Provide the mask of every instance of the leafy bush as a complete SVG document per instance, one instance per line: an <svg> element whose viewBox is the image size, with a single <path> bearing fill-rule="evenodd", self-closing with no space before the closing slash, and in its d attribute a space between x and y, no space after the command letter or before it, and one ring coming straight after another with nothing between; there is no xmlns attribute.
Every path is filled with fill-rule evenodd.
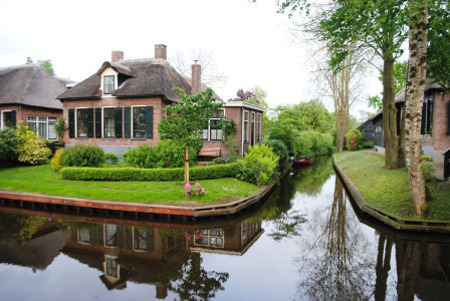
<svg viewBox="0 0 450 301"><path fill-rule="evenodd" d="M105 161L106 163L117 164L117 163L119 160L118 156L112 153L106 153L105 156Z"/></svg>
<svg viewBox="0 0 450 301"><path fill-rule="evenodd" d="M151 146L145 145L129 150L124 153L124 160L127 164L135 167L146 168L179 167L184 165L183 151L173 140L167 139L162 141L156 146ZM194 149L190 149L189 153L190 163L192 165L194 164L197 151Z"/></svg>
<svg viewBox="0 0 450 301"><path fill-rule="evenodd" d="M37 138L33 131L29 130L28 127L23 125L22 121L19 121L19 125L16 131L17 138L19 142L18 146L16 151L18 155L18 161L24 163L33 165L42 164L46 163L51 154L50 149L46 147L46 143L44 139Z"/></svg>
<svg viewBox="0 0 450 301"><path fill-rule="evenodd" d="M279 157L278 168L281 172L289 167L289 159L290 161L288 150L286 146L282 141L273 139L274 140L266 140L261 143L268 146L273 150L273 152Z"/></svg>
<svg viewBox="0 0 450 301"><path fill-rule="evenodd" d="M426 161L426 162L430 161L430 156L425 155L421 155L421 157L422 161Z"/></svg>
<svg viewBox="0 0 450 301"><path fill-rule="evenodd" d="M237 162L240 158L240 156L235 154L231 154L226 160L226 163L232 163Z"/></svg>
<svg viewBox="0 0 450 301"><path fill-rule="evenodd" d="M92 167L97 167L102 165L105 161L105 157L104 152L100 147L94 146L77 145L76 147L66 149L64 153L63 160L63 166Z"/></svg>
<svg viewBox="0 0 450 301"><path fill-rule="evenodd" d="M216 158L215 158L211 161L210 165L215 165L226 164L227 162L226 160L220 157Z"/></svg>
<svg viewBox="0 0 450 301"><path fill-rule="evenodd" d="M431 182L434 178L433 174L434 176L435 169L432 163L426 162L422 162L422 164L424 176L426 182Z"/></svg>
<svg viewBox="0 0 450 301"><path fill-rule="evenodd" d="M364 139L364 135L357 129L351 129L346 135L347 149L350 150L354 151L359 150L363 148Z"/></svg>
<svg viewBox="0 0 450 301"><path fill-rule="evenodd" d="M12 165L17 162L18 156L16 150L19 144L19 141L16 134L16 130L11 128L7 127L0 131L0 166L8 166Z"/></svg>
<svg viewBox="0 0 450 301"><path fill-rule="evenodd" d="M60 148L55 153L52 159L51 160L51 164L53 171L58 172L60 171L63 166L63 161L65 150L66 149Z"/></svg>
<svg viewBox="0 0 450 301"><path fill-rule="evenodd" d="M276 174L277 165L279 160L279 158L272 150L269 146L265 145L257 145L253 147L249 146L249 153L242 160L238 161L239 165L239 172L237 178L250 183L256 184L260 186L266 185L269 181L273 179Z"/></svg>
<svg viewBox="0 0 450 301"><path fill-rule="evenodd" d="M63 168L61 172L63 179L69 180L100 181L184 181L184 168L157 168L153 169L133 168L94 168L66 167L68 168ZM190 178L193 180L200 180L224 178L235 178L239 170L238 163L227 164L211 166L197 167L190 168Z"/></svg>
<svg viewBox="0 0 450 301"><path fill-rule="evenodd" d="M364 149L370 149L374 147L374 142L372 141L367 141L365 142L364 142L362 146L363 146Z"/></svg>

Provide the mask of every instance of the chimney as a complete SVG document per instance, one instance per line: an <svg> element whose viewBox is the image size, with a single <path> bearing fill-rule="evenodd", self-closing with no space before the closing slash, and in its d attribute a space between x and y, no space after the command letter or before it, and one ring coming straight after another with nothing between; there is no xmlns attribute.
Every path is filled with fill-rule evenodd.
<svg viewBox="0 0 450 301"><path fill-rule="evenodd" d="M111 62L119 62L120 60L124 60L124 52L119 50L113 50L112 53L111 58Z"/></svg>
<svg viewBox="0 0 450 301"><path fill-rule="evenodd" d="M27 61L26 64L32 64L33 62L31 57L27 57Z"/></svg>
<svg viewBox="0 0 450 301"><path fill-rule="evenodd" d="M193 65L192 66L192 70L191 89L191 94L193 95L198 93L201 92L201 65L199 65L197 60L195 60Z"/></svg>
<svg viewBox="0 0 450 301"><path fill-rule="evenodd" d="M167 60L167 46L163 44L158 44L156 45L155 46L155 59L162 59Z"/></svg>

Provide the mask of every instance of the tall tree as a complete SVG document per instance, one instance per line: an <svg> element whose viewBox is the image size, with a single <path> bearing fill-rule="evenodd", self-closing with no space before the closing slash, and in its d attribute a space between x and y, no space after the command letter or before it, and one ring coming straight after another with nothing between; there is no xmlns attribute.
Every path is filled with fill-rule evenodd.
<svg viewBox="0 0 450 301"><path fill-rule="evenodd" d="M405 131L406 133L406 150L409 176L413 202L414 202L417 215L424 216L427 210L424 175L422 167L421 152L421 115L423 103L423 97L425 88L426 70L427 41L428 25L428 11L427 0L409 0L409 10L411 14L411 20L409 44L409 60L410 62L407 87Z"/></svg>
<svg viewBox="0 0 450 301"><path fill-rule="evenodd" d="M55 76L55 74L53 66L52 61L48 59L49 60L46 60L38 61L38 63L41 67L42 68L46 70L50 75Z"/></svg>
<svg viewBox="0 0 450 301"><path fill-rule="evenodd" d="M185 183L189 183L189 148L199 150L203 144L201 138L203 129L207 127L212 114L222 107L222 102L216 102L213 96L213 91L209 88L195 95L188 95L182 90L178 88L174 88L175 92L179 93L182 102L169 105L165 108L167 115L159 124L158 128L162 139L172 139L180 148L185 150L183 155L185 162Z"/></svg>

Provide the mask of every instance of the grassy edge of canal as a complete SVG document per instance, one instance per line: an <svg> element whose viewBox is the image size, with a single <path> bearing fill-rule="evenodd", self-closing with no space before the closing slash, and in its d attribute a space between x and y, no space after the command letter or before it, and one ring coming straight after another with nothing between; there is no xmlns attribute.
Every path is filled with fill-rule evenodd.
<svg viewBox="0 0 450 301"><path fill-rule="evenodd" d="M358 151L356 152L345 152L333 154L336 162L351 180L365 200L368 203L387 213L394 214L405 220L430 221L450 221L450 184L442 182L434 181L427 183L432 199L428 203L428 216L424 218L418 217L414 215L414 205L412 201L407 169L389 170L384 167L384 157L376 153L371 153L364 151Z"/></svg>

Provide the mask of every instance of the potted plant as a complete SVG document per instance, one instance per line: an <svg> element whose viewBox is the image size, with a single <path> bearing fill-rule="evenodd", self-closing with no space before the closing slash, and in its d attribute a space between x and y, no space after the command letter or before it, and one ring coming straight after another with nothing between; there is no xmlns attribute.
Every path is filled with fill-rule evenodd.
<svg viewBox="0 0 450 301"><path fill-rule="evenodd" d="M55 125L55 129L58 135L58 141L57 145L60 146L64 146L64 142L63 140L65 131L69 128L66 125L65 120L62 118L58 118L58 119Z"/></svg>

